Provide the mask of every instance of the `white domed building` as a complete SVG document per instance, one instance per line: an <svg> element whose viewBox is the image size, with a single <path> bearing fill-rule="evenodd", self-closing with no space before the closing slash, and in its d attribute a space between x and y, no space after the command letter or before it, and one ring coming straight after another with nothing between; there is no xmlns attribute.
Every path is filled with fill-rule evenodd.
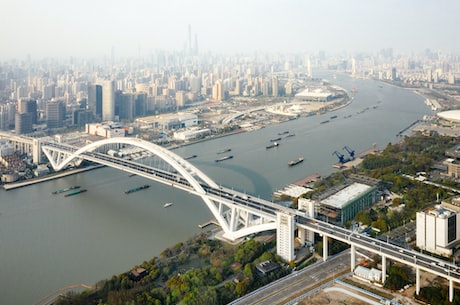
<svg viewBox="0 0 460 305"><path fill-rule="evenodd" d="M450 111L445 111L437 113L437 116L440 118L453 123L460 123L460 110L448 110Z"/></svg>

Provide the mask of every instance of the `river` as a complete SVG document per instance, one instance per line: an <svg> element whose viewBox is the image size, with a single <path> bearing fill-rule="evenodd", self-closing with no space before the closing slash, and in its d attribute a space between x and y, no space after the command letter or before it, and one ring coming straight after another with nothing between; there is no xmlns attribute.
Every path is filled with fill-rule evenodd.
<svg viewBox="0 0 460 305"><path fill-rule="evenodd" d="M0 190L0 303L14 305L32 304L56 289L78 283L93 285L99 280L128 270L133 266L160 254L162 250L200 232L199 224L211 219L211 214L197 197L185 192L110 168L103 168L10 191ZM272 192L315 172L325 176L336 170L331 166L338 161L332 152L337 151L346 154L342 147L347 146L359 153L373 146L382 149L388 144L399 141L397 133L432 111L424 103L424 99L412 92L371 80L353 79L346 75L337 74L333 82L348 90L354 87L358 90L352 103L346 107L323 115L307 117L263 128L259 130L216 139L175 149L174 152L182 156L197 155L191 162L219 184L270 200ZM53 195L52 191L78 184L89 191L76 196ZM283 131L288 131L296 136L282 139L279 147L266 150L269 141ZM218 151L228 147L232 149L233 159L215 163ZM123 191L144 184L151 184L149 189L126 195ZM287 166L287 162L302 155L306 161L294 167ZM174 202L170 208L163 208L164 202ZM323 77L330 77L332 73L324 72ZM329 123L321 124L326 119Z"/></svg>

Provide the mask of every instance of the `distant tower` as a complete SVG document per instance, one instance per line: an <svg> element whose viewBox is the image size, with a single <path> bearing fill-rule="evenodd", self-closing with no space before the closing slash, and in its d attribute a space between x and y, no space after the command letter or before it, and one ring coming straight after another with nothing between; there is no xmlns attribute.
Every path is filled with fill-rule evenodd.
<svg viewBox="0 0 460 305"><path fill-rule="evenodd" d="M191 35L191 26L189 23L188 28L188 53L191 54L192 54L192 50Z"/></svg>
<svg viewBox="0 0 460 305"><path fill-rule="evenodd" d="M352 68L351 66L352 72L351 70L352 76L356 76L357 70L356 63L356 59L354 58L352 58L352 63L351 61Z"/></svg>
<svg viewBox="0 0 460 305"><path fill-rule="evenodd" d="M195 39L194 50L194 54L197 55L198 55L198 41L197 34L195 34Z"/></svg>
<svg viewBox="0 0 460 305"><path fill-rule="evenodd" d="M277 77L273 77L272 80L272 96L274 97L278 97L279 95L279 82Z"/></svg>
<svg viewBox="0 0 460 305"><path fill-rule="evenodd" d="M102 96L102 120L105 121L109 121L114 120L115 116L115 82L112 80L106 80L108 81L104 81L103 85Z"/></svg>
<svg viewBox="0 0 460 305"><path fill-rule="evenodd" d="M309 55L307 58L307 72L309 77L312 78L313 78L312 71L311 60Z"/></svg>

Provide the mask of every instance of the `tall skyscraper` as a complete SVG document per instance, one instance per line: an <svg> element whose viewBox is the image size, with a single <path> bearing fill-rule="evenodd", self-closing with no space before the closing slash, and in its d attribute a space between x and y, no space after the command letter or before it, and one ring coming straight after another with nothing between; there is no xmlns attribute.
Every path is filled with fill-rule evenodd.
<svg viewBox="0 0 460 305"><path fill-rule="evenodd" d="M8 130L9 128L8 113L8 109L7 105L0 105L0 130Z"/></svg>
<svg viewBox="0 0 460 305"><path fill-rule="evenodd" d="M56 128L61 128L65 126L65 122L66 110L65 102L62 100L56 100L52 100L47 102L46 105L46 120L47 128L51 129Z"/></svg>
<svg viewBox="0 0 460 305"><path fill-rule="evenodd" d="M115 82L112 80L106 80L108 81L104 81L103 85L102 96L102 120L105 121L109 121L114 120L115 116Z"/></svg>
<svg viewBox="0 0 460 305"><path fill-rule="evenodd" d="M274 97L278 97L279 95L279 82L277 77L273 77L272 80L272 96Z"/></svg>
<svg viewBox="0 0 460 305"><path fill-rule="evenodd" d="M101 85L93 84L89 84L88 87L88 94L87 109L90 110L95 118L101 118L102 116L102 87Z"/></svg>

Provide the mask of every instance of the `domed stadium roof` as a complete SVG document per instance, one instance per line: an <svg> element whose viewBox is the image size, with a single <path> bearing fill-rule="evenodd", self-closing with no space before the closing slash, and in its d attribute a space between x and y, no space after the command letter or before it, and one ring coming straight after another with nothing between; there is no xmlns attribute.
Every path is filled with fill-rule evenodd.
<svg viewBox="0 0 460 305"><path fill-rule="evenodd" d="M453 122L460 122L460 110L448 110L450 111L446 111L437 113L437 116L443 119Z"/></svg>

